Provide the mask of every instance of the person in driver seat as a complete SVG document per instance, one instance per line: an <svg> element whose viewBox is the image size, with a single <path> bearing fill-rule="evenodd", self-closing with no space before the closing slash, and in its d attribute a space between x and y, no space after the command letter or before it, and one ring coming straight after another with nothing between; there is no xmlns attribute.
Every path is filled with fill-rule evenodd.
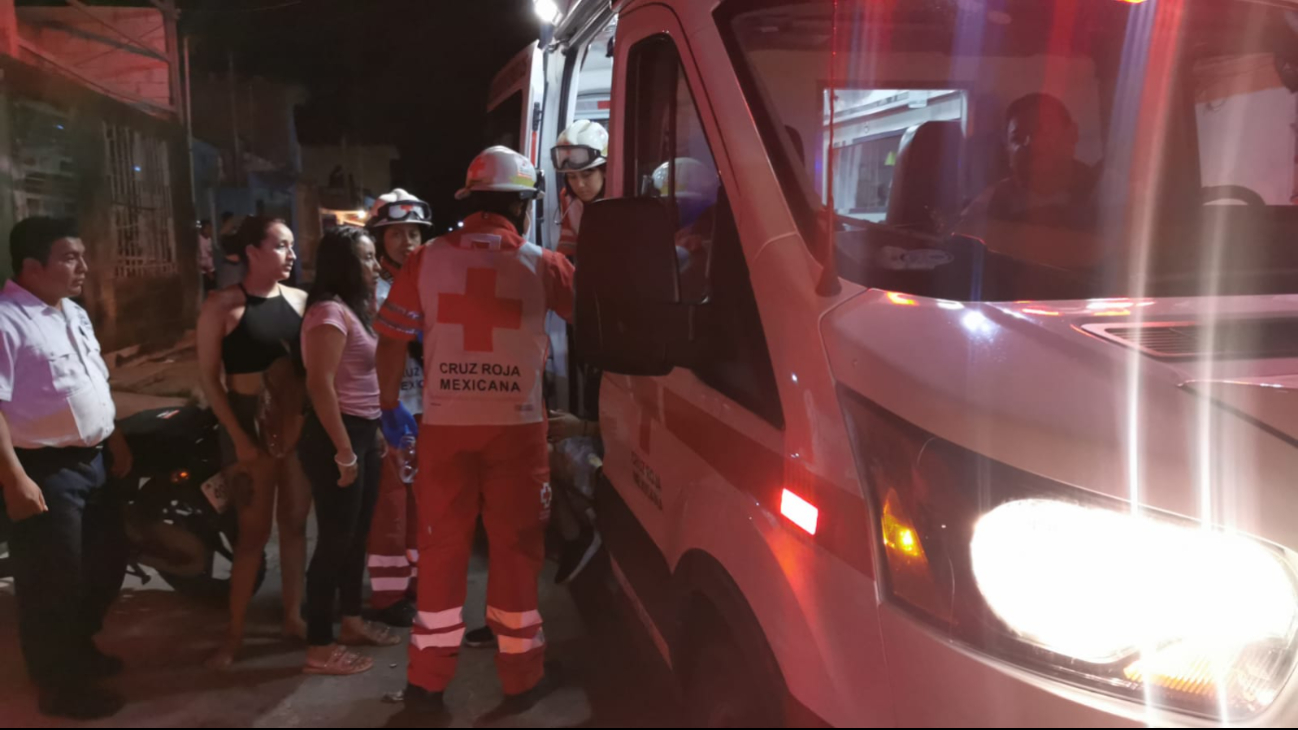
<svg viewBox="0 0 1298 730"><path fill-rule="evenodd" d="M985 229L988 220L1023 223L1079 230L1091 227L1096 219L1094 194L1099 176L1097 169L1076 159L1076 151L1080 138L1078 125L1065 104L1053 95L1034 93L1020 98L1011 104L1006 113L1006 142L1010 165L1010 176L991 185L968 206L959 225L960 232L976 235Z"/></svg>

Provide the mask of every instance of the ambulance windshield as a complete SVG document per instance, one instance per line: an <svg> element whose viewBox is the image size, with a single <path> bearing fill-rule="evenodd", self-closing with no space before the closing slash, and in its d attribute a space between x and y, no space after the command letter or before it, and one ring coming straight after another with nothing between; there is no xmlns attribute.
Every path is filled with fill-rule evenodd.
<svg viewBox="0 0 1298 730"><path fill-rule="evenodd" d="M980 298L1067 299L1099 296L1298 293L1298 133L1298 6L1240 0L954 0L799 2L723 4L718 18L789 204L809 245L823 257L831 228L840 276L871 287L895 280L914 281L915 293ZM993 277L979 286L925 284L923 273L950 263Z"/></svg>

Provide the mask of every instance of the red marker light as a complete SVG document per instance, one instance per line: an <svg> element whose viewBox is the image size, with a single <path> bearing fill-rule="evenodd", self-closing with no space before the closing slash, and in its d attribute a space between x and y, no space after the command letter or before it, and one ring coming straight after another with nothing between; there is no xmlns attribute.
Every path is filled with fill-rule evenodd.
<svg viewBox="0 0 1298 730"><path fill-rule="evenodd" d="M811 535L815 535L818 521L818 509L814 506L787 489L784 488L780 508L781 514Z"/></svg>

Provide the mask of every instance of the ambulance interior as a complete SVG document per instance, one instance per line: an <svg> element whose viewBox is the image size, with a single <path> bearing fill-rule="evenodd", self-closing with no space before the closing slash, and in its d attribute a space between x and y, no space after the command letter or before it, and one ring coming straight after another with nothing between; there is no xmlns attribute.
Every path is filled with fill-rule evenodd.
<svg viewBox="0 0 1298 730"><path fill-rule="evenodd" d="M609 127L614 64L613 54L617 23L616 16L585 41L574 45L561 54L549 54L546 58L546 78L550 80L546 93L545 115L541 122L538 165L545 177L547 193L538 210L537 243L553 250L558 244L562 215L564 177L553 168L551 150L560 133L574 121L586 119ZM551 361L547 366L556 401L565 403L575 413L593 413L593 396L599 386L582 386L582 377L575 362L569 357L566 326L554 319L551 324ZM562 64L562 69L552 68L551 64ZM516 129L518 116L514 116L514 125Z"/></svg>
<svg viewBox="0 0 1298 730"><path fill-rule="evenodd" d="M1126 181L1133 140L1150 140L1149 130L1139 128L1140 79L1152 48L1144 33L1153 8L1106 0L1061 5L1027 0L952 0L937 3L844 5L835 21L831 4L790 2L736 10L720 21L785 193L813 250L825 251L817 232L832 190L836 260L841 276L864 285L939 298L966 300L1068 299L1130 295L1131 266L1148 256L1147 294L1268 293L1298 291L1298 221L1295 146L1298 111L1293 73L1298 57L1298 12L1236 0L1187 3L1185 53L1178 61L1171 133L1157 138L1163 145L1157 196L1147 201L1158 212L1147 236L1134 238L1122 226L1139 212ZM1062 101L1076 125L1075 167L1085 189L1018 217L977 210L980 197L995 199L1003 181L1013 176L1007 153L1007 111L1016 100L1039 92ZM832 69L826 50L834 38L840 61Z"/></svg>
<svg viewBox="0 0 1298 730"><path fill-rule="evenodd" d="M613 73L613 40L616 32L617 24L615 19L601 31L578 53L570 56L570 63L576 64L577 70L573 77L573 88L572 121L585 119L599 123L607 129L609 124Z"/></svg>
<svg viewBox="0 0 1298 730"><path fill-rule="evenodd" d="M564 67L555 75L547 68L546 77L561 82L549 84L545 95L563 95L562 99L547 98L545 102L546 116L540 120L540 143L537 158L538 167L545 176L547 193L539 218L538 243L548 248L554 248L558 241L561 212L560 191L564 184L562 175L552 168L551 150L561 132L576 120L590 120L609 128L613 74L613 41L618 23L615 18L594 34L590 40L561 54L552 54L546 57L545 64L561 63ZM489 111L488 144L507 144L517 142L523 95L522 91Z"/></svg>
<svg viewBox="0 0 1298 730"><path fill-rule="evenodd" d="M523 90L518 90L493 108L488 113L484 143L484 148L497 145L502 145L515 150L522 150L519 135L520 128L519 120L523 118L523 102L524 94Z"/></svg>

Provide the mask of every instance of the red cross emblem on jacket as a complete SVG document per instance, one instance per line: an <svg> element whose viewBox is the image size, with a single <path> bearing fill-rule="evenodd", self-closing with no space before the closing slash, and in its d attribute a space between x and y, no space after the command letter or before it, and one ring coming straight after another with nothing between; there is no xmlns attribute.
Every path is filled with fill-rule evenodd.
<svg viewBox="0 0 1298 730"><path fill-rule="evenodd" d="M518 330L522 327L523 305L522 300L499 298L496 293L498 272L494 269L475 268L467 270L465 294L453 294L443 293L438 296L438 323L462 325L464 333L464 351L469 352L494 352L493 336L496 329Z"/></svg>

